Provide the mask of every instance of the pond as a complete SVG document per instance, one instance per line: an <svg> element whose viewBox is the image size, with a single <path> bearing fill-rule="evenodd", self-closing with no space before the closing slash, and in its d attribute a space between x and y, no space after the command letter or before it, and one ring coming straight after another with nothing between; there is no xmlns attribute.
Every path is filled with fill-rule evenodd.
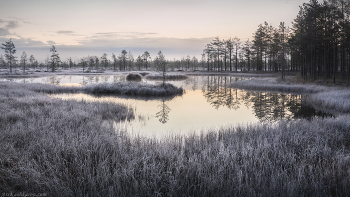
<svg viewBox="0 0 350 197"><path fill-rule="evenodd" d="M277 121L283 119L306 119L310 120L315 117L329 117L334 115L314 109L304 104L303 100L307 99L307 95L274 93L264 92L252 92L228 87L231 82L239 80L248 80L248 78L240 78L229 76L190 76L185 80L168 82L187 90L184 95L171 98L139 98L107 95L71 94L56 94L51 96L57 98L83 100L94 102L111 102L122 103L127 105L134 109L135 113L135 119L131 120L127 120L116 124L117 128L127 129L130 133L142 136L160 137L170 135L179 134L184 135L203 132L227 126L241 124L247 124L265 121ZM58 85L82 85L105 82L109 83L121 81L126 81L124 74L115 76L55 76L27 79L12 79L15 81L23 83L31 83L35 82L44 83L50 83ZM146 80L144 77L141 83L159 83L159 81Z"/></svg>

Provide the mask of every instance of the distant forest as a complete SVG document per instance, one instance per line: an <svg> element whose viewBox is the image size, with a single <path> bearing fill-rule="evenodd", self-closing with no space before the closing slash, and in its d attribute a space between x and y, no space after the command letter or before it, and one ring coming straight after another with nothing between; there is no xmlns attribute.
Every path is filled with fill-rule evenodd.
<svg viewBox="0 0 350 197"><path fill-rule="evenodd" d="M284 79L286 72L299 72L303 79L309 81L319 80L336 82L337 80L349 83L350 67L350 0L325 0L322 4L315 0L309 2L302 5L298 14L292 23L292 27L287 27L282 21L278 27L274 27L267 22L260 24L254 33L252 40L243 41L236 37L222 40L217 36L203 48L203 52L200 58L188 55L178 60L167 60L169 68L173 70L195 71L200 70L209 72L214 71L248 72L253 71L281 72ZM54 71L58 68L67 69L81 66L85 72L110 69L115 71L134 70L147 70L157 68L158 56L152 59L151 54L146 51L135 59L131 52L124 50L118 55L112 54L110 60L105 52L101 57L91 56L82 58L77 62L73 62L70 58L62 61L54 46L50 47L51 56L44 62L39 63L32 54L29 59L24 51L19 59L13 55L17 52L11 40L3 44L1 48L5 50L5 56L0 55L0 68L9 68L11 73L13 68L23 68L23 72L30 67L36 69L43 69Z"/></svg>

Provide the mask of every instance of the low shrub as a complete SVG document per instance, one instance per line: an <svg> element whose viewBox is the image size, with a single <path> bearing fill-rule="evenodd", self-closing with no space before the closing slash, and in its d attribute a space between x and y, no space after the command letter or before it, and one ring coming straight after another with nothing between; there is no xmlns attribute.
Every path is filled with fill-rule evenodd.
<svg viewBox="0 0 350 197"><path fill-rule="evenodd" d="M133 73L131 73L126 76L126 80L131 81L141 81L142 79L141 75Z"/></svg>

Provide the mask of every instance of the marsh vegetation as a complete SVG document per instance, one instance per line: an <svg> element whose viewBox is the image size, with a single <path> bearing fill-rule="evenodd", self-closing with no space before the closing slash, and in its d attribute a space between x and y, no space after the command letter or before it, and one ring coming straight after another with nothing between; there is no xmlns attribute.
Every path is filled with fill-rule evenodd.
<svg viewBox="0 0 350 197"><path fill-rule="evenodd" d="M1 192L45 192L53 196L133 196L137 195L148 196L159 194L177 196L253 196L257 195L302 196L314 195L321 196L346 196L349 192L349 169L350 125L348 116L340 116L336 118L315 118L311 120L295 120L224 127L198 135L180 136L173 135L161 140L132 136L127 132L116 127L114 123L126 119L134 119L134 113L128 107L113 103L53 99L39 92L55 92L43 88L39 89L36 84L24 84L1 82L0 107L0 127L1 137L0 166Z"/></svg>

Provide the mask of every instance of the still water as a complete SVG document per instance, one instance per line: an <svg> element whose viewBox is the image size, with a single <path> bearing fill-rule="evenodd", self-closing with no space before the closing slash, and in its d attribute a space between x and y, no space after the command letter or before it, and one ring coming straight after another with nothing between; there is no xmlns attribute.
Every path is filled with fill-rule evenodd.
<svg viewBox="0 0 350 197"><path fill-rule="evenodd" d="M307 95L287 94L263 92L251 92L228 87L230 83L239 80L250 80L247 78L240 78L228 76L190 76L188 79L180 81L169 81L169 82L186 90L185 94L181 96L162 98L142 98L108 95L70 94L56 94L51 96L57 98L83 100L95 102L112 102L125 104L134 109L135 113L135 119L131 120L127 120L116 124L118 128L126 129L133 134L152 137L160 137L177 134L186 135L196 133L205 132L209 130L216 130L222 127L239 124L243 125L257 122L268 121L277 121L283 119L311 119L314 117L327 117L332 115L315 109L304 104L303 100L308 97ZM44 83L49 83L59 85L84 85L96 83L111 83L121 81L125 81L125 75L119 75L115 76L63 76L47 77L28 79L13 79L18 82L25 83L31 83L35 82ZM144 77L141 83L160 83L156 81L146 80Z"/></svg>
<svg viewBox="0 0 350 197"><path fill-rule="evenodd" d="M131 133L143 136L160 137L170 135L179 134L184 135L218 129L222 127L239 124L243 125L257 122L270 121L277 121L283 119L306 119L310 120L314 117L328 117L333 115L315 109L304 104L303 100L307 99L307 95L289 94L262 92L251 92L228 87L230 83L239 80L250 80L247 78L240 78L229 76L189 76L187 80L169 82L179 87L183 87L186 91L185 95L168 98L141 98L106 95L72 94L56 94L51 96L57 98L83 100L94 102L112 102L125 104L134 109L135 113L135 119L131 120L127 120L116 124L118 128L126 129ZM78 86L97 83L110 83L122 81L126 81L125 75L117 75L115 76L54 76L26 79L6 79L22 83L48 83L58 85ZM143 78L141 83L160 83L156 81L147 80Z"/></svg>

